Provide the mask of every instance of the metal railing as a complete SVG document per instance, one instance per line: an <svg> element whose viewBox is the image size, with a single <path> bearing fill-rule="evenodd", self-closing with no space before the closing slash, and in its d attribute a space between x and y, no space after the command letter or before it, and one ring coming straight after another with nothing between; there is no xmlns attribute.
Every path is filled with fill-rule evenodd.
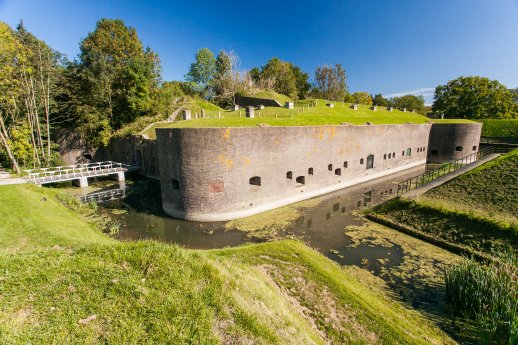
<svg viewBox="0 0 518 345"><path fill-rule="evenodd" d="M125 197L125 189L119 188L114 189L96 192L85 195L78 196L79 200L85 203L94 202L99 203L107 201L120 199Z"/></svg>
<svg viewBox="0 0 518 345"><path fill-rule="evenodd" d="M483 157L491 153L494 153L494 148L491 146L476 152L468 155L459 159L447 162L435 169L431 170L419 175L398 183L397 196L401 196L401 195L417 188L436 179L437 178L459 169L478 160Z"/></svg>
<svg viewBox="0 0 518 345"><path fill-rule="evenodd" d="M24 170L26 174L25 179L36 184L50 183L76 179L83 177L99 176L112 174L120 172L124 172L128 170L128 166L126 164L109 161L100 162L63 166Z"/></svg>

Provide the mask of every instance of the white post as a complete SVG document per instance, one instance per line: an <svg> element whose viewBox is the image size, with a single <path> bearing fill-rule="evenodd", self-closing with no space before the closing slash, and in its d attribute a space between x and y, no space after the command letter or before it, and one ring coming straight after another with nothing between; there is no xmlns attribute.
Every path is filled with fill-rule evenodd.
<svg viewBox="0 0 518 345"><path fill-rule="evenodd" d="M80 178L79 179L79 186L82 188L88 187L88 181L87 177L82 177Z"/></svg>

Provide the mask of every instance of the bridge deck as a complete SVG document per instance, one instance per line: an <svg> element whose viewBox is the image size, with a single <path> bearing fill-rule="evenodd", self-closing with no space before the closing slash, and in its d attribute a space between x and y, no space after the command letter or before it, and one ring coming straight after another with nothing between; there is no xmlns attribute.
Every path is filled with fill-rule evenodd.
<svg viewBox="0 0 518 345"><path fill-rule="evenodd" d="M28 174L24 177L28 181L40 185L50 183L66 181L99 176L104 176L127 172L129 167L123 164L109 161L110 162L105 162L82 164L66 166L28 170L24 171Z"/></svg>

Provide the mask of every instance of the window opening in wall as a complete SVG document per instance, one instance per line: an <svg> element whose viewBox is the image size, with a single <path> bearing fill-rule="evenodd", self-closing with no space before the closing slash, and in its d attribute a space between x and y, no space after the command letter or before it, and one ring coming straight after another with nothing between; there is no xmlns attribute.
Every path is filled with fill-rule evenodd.
<svg viewBox="0 0 518 345"><path fill-rule="evenodd" d="M328 165L328 170L331 171L333 170L333 165L331 164Z"/></svg>
<svg viewBox="0 0 518 345"><path fill-rule="evenodd" d="M374 154L373 156L372 154L367 157L367 164L366 168L369 169L373 168L374 160Z"/></svg>
<svg viewBox="0 0 518 345"><path fill-rule="evenodd" d="M360 164L364 164L364 160L362 157L360 160Z"/></svg>
<svg viewBox="0 0 518 345"><path fill-rule="evenodd" d="M362 202L360 201L357 202L357 207L361 207Z"/></svg>
<svg viewBox="0 0 518 345"><path fill-rule="evenodd" d="M288 171L286 174L286 178L288 179L292 179L293 174L292 171Z"/></svg>
<svg viewBox="0 0 518 345"><path fill-rule="evenodd" d="M180 188L180 184L178 180L174 179L172 179L171 182L171 186L173 190L179 190Z"/></svg>
<svg viewBox="0 0 518 345"><path fill-rule="evenodd" d="M346 161L345 160L343 164L344 168L347 168L348 166L348 162Z"/></svg>
<svg viewBox="0 0 518 345"><path fill-rule="evenodd" d="M305 184L305 176L299 176L296 178L296 182L303 185Z"/></svg>
<svg viewBox="0 0 518 345"><path fill-rule="evenodd" d="M407 148L406 154L407 156L411 156L411 148Z"/></svg>
<svg viewBox="0 0 518 345"><path fill-rule="evenodd" d="M333 203L333 212L335 212L339 211L340 207L340 204L339 203L335 203L334 205Z"/></svg>
<svg viewBox="0 0 518 345"><path fill-rule="evenodd" d="M313 168L309 168L308 170L308 174L311 175L315 174L314 173L314 172Z"/></svg>
<svg viewBox="0 0 518 345"><path fill-rule="evenodd" d="M463 151L463 147L461 146L457 146L456 149L456 151Z"/></svg>
<svg viewBox="0 0 518 345"><path fill-rule="evenodd" d="M474 151L478 150L477 149L477 146L473 146L472 149Z"/></svg>
<svg viewBox="0 0 518 345"><path fill-rule="evenodd" d="M335 169L335 175L341 176L341 170L342 169L339 168Z"/></svg>
<svg viewBox="0 0 518 345"><path fill-rule="evenodd" d="M431 150L431 155L436 156L438 155L438 150Z"/></svg>
<svg viewBox="0 0 518 345"><path fill-rule="evenodd" d="M388 155L384 154L384 160L388 157L386 156Z"/></svg>
<svg viewBox="0 0 518 345"><path fill-rule="evenodd" d="M405 155L405 151L403 149L402 154L403 157Z"/></svg>
<svg viewBox="0 0 518 345"><path fill-rule="evenodd" d="M326 215L326 220L329 220L331 218L331 214L329 211Z"/></svg>
<svg viewBox="0 0 518 345"><path fill-rule="evenodd" d="M253 176L255 177L251 177L249 180L250 185L262 186L261 185L261 177L259 176Z"/></svg>
<svg viewBox="0 0 518 345"><path fill-rule="evenodd" d="M395 152L392 153L392 158L395 158Z"/></svg>

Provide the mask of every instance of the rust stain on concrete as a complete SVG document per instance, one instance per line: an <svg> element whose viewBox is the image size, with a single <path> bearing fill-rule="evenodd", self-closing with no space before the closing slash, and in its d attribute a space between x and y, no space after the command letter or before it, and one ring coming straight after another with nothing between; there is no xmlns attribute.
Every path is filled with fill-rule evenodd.
<svg viewBox="0 0 518 345"><path fill-rule="evenodd" d="M226 156L222 154L221 154L219 155L218 156L218 161L224 165L225 165L227 169L228 169L232 168L233 164L233 159L229 158Z"/></svg>
<svg viewBox="0 0 518 345"><path fill-rule="evenodd" d="M230 139L231 130L232 129L229 128L225 129L225 131L223 135L223 137L227 142L231 140Z"/></svg>
<svg viewBox="0 0 518 345"><path fill-rule="evenodd" d="M209 192L212 193L217 193L224 192L225 188L224 185L224 181L218 179L214 179L209 182Z"/></svg>

